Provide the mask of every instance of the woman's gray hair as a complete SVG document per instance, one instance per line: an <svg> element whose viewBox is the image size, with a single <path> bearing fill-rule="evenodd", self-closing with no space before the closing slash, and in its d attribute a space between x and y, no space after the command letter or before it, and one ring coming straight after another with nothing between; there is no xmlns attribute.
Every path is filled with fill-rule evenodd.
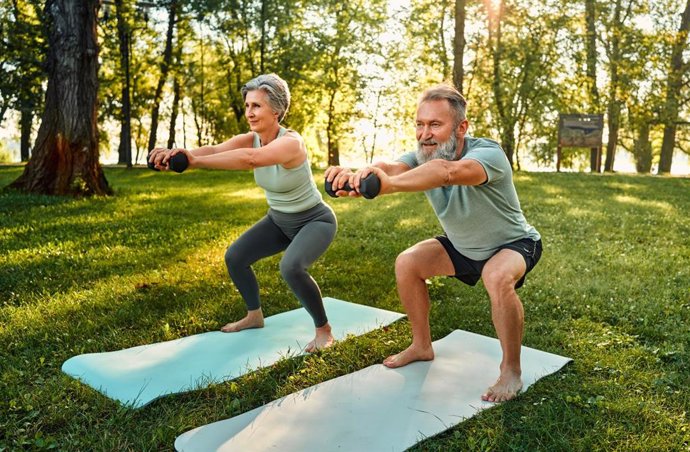
<svg viewBox="0 0 690 452"><path fill-rule="evenodd" d="M440 84L425 90L422 94L419 100L419 104L426 101L437 100L446 100L450 105L455 115L456 120L455 127L457 127L462 121L466 119L466 100L456 88L447 84Z"/></svg>
<svg viewBox="0 0 690 452"><path fill-rule="evenodd" d="M256 90L262 90L267 94L269 103L272 109L278 113L278 122L282 121L289 109L291 96L287 83L282 78L275 74L262 74L246 83L241 89L241 93L245 101L248 92Z"/></svg>

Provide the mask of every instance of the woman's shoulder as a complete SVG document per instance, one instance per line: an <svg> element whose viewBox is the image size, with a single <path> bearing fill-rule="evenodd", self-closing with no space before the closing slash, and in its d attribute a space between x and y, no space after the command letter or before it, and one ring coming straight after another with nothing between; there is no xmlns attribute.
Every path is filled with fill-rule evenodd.
<svg viewBox="0 0 690 452"><path fill-rule="evenodd" d="M229 144L231 149L240 148L252 147L254 140L254 132L250 132L237 134L225 142Z"/></svg>
<svg viewBox="0 0 690 452"><path fill-rule="evenodd" d="M283 127L284 131L280 136L282 138L287 138L291 140L293 140L297 142L302 146L304 145L304 140L300 133L292 129L284 128Z"/></svg>
<svg viewBox="0 0 690 452"><path fill-rule="evenodd" d="M234 137L237 141L246 142L252 143L254 139L255 135L255 133L251 131L248 132L239 134Z"/></svg>
<svg viewBox="0 0 690 452"><path fill-rule="evenodd" d="M283 127L284 131L283 136L288 136L296 138L302 139L302 138L301 134L293 129Z"/></svg>

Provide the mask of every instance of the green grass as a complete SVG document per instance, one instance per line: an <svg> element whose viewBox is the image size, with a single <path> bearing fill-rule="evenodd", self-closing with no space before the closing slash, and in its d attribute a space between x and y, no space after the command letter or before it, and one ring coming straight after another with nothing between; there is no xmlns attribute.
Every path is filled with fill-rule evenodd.
<svg viewBox="0 0 690 452"><path fill-rule="evenodd" d="M265 200L249 172L195 172L179 175L110 168L105 173L117 195L108 198L74 199L2 193L0 200L0 450L131 451L171 450L175 437L188 429L245 412L289 393L365 367L408 345L410 328L407 320L340 344L316 355L285 360L231 382L194 392L166 397L133 412L61 373L60 364L77 354L121 349L213 330L243 314L243 303L227 276L223 260L224 248L266 212ZM544 237L544 256L520 293L526 311L525 345L574 358L574 362L556 374L541 380L517 399L481 413L447 432L420 443L414 450L617 450L621 451L690 450L690 179L610 175L519 173L516 182L526 216ZM400 312L392 267L397 253L440 230L423 194L400 194L373 200L328 200L338 214L339 230L335 243L311 271L326 295ZM494 337L488 299L481 285L472 289L450 278L431 280L433 337L437 340L458 328ZM256 264L267 316L299 307L277 271L278 258L270 258ZM0 168L0 187L19 176L21 167Z"/></svg>

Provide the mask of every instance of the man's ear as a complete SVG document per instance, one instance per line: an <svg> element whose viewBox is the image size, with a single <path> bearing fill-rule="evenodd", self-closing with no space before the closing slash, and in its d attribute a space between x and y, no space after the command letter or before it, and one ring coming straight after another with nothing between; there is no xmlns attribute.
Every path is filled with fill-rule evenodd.
<svg viewBox="0 0 690 452"><path fill-rule="evenodd" d="M469 124L466 118L460 122L456 129L456 136L458 139L464 136L468 130Z"/></svg>

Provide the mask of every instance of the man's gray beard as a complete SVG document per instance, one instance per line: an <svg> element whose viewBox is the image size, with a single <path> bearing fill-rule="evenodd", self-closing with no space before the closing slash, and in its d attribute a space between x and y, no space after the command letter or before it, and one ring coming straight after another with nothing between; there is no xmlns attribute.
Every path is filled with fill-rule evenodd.
<svg viewBox="0 0 690 452"><path fill-rule="evenodd" d="M457 138L453 133L448 141L442 143L418 141L418 148L416 152L416 156L417 160L420 165L434 159L454 160L456 156L457 146ZM437 148L431 153L425 153L422 147L423 143L430 144L437 143Z"/></svg>

